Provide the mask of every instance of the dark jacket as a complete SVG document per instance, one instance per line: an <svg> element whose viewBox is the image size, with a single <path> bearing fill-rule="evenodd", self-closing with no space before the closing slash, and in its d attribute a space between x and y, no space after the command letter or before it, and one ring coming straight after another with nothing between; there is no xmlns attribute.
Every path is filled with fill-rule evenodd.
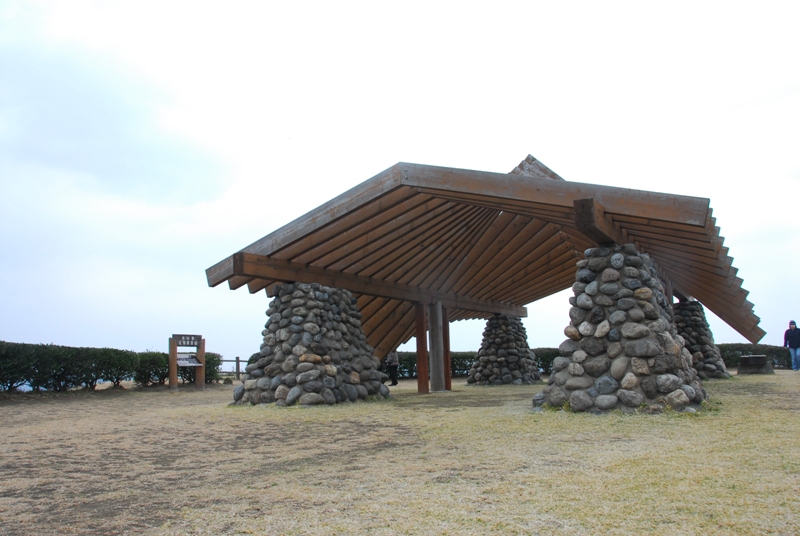
<svg viewBox="0 0 800 536"><path fill-rule="evenodd" d="M795 348L800 348L800 328L796 328L793 330L791 329L787 329L784 335L784 347Z"/></svg>

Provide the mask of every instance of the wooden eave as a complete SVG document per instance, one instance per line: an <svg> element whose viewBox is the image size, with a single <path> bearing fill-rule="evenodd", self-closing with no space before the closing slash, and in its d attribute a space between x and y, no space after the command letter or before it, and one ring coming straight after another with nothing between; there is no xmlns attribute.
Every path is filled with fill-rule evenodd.
<svg viewBox="0 0 800 536"><path fill-rule="evenodd" d="M399 163L210 267L206 272L210 287L226 282L232 290L246 285L250 292L270 291L274 283L287 281L312 282L347 288L356 295L364 315L364 331L380 357L414 334L414 302L442 301L448 308L450 320L487 317L494 313L526 316L524 305L569 287L574 281L575 263L588 248L606 240L633 243L656 261L662 278L683 295L695 297L747 339L756 343L764 335L719 233L707 199L565 181L531 156L508 174Z"/></svg>

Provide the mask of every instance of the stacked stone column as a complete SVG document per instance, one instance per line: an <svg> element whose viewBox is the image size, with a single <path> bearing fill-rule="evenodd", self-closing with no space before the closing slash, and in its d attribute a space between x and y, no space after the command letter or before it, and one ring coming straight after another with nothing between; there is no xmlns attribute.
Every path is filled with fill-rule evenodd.
<svg viewBox="0 0 800 536"><path fill-rule="evenodd" d="M481 347L469 372L468 383L473 384L492 385L515 384L513 385L532 384L542 379L534 352L528 348L526 331L519 317L498 314L489 318L485 327Z"/></svg>
<svg viewBox="0 0 800 536"><path fill-rule="evenodd" d="M350 291L313 284L292 284L278 285L275 299L271 302L266 313L269 318L262 333L263 338L258 361L247 366L242 385L238 386L234 392L234 404L276 403L276 405L309 405L353 402L373 396L378 398L389 397L389 388L382 383L389 377L378 370L380 362L367 342L361 326L361 314Z"/></svg>
<svg viewBox="0 0 800 536"><path fill-rule="evenodd" d="M643 406L657 411L667 406L682 409L701 402L707 397L692 364L692 357L675 328L672 308L665 298L664 289L648 256L638 252L632 243L621 246L592 248L585 252L585 259L578 261L574 294L571 298L570 322L563 332L568 338L559 346L561 356L555 359L547 387L533 398L534 406L547 405L560 408L568 402L572 411L606 411L614 409L633 411Z"/></svg>
<svg viewBox="0 0 800 536"><path fill-rule="evenodd" d="M695 300L688 299L680 301L675 307L675 324L679 334L684 338L686 346L692 357L693 367L700 378L705 380L710 378L727 379L731 377L727 370L719 349L715 344L713 336L706 318L702 304Z"/></svg>

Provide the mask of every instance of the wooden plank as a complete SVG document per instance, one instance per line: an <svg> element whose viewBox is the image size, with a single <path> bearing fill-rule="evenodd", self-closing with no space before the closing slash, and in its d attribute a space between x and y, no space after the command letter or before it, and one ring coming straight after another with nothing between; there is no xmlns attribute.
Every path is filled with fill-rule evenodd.
<svg viewBox="0 0 800 536"><path fill-rule="evenodd" d="M720 318L739 333L753 342L749 337L757 333L758 325L760 319L755 315L746 307L736 307L726 303L718 299L713 294L701 289L690 290L686 289L689 293ZM683 283L678 280L683 290L684 288Z"/></svg>
<svg viewBox="0 0 800 536"><path fill-rule="evenodd" d="M575 199L596 198L610 214L624 214L705 227L709 208L709 199L565 181L559 181L497 173L403 163L397 165L401 172L403 184L420 188L427 188L458 192L465 192L508 200L522 200L551 205L571 208Z"/></svg>
<svg viewBox="0 0 800 536"><path fill-rule="evenodd" d="M398 282L427 288L431 288L428 281L436 276L447 262L447 258L453 251L455 244L460 243L464 235L470 232L480 222L480 217L486 213L488 209L473 207L474 214L459 219L450 223L449 228L442 230L442 235L431 242L427 248L421 248L416 255L416 258L409 258L407 265L411 266L401 278L397 279Z"/></svg>
<svg viewBox="0 0 800 536"><path fill-rule="evenodd" d="M412 197L405 197L403 201L369 218L364 219L346 229L338 225L329 226L333 232L333 236L315 238L313 247L307 247L304 253L297 255L288 255L288 249L281 251L280 258L303 263L312 263L324 266L331 264L335 258L339 258L399 229L413 224L423 218L430 218L443 212L450 205L445 199L434 199L429 196L416 194Z"/></svg>
<svg viewBox="0 0 800 536"><path fill-rule="evenodd" d="M484 255L486 250L498 240L498 237L502 236L506 229L517 217L514 213L509 213L497 212L490 224L476 239L471 248L467 254L452 271L448 276L445 282L438 287L444 291L451 292L449 291L457 292L457 288L464 285L458 283L467 280L469 271L477 268L478 260Z"/></svg>
<svg viewBox="0 0 800 536"><path fill-rule="evenodd" d="M559 180L563 181L564 179L551 170L546 166L530 154L508 174L529 176L554 180Z"/></svg>
<svg viewBox="0 0 800 536"><path fill-rule="evenodd" d="M670 230L695 234L699 236L709 236L709 231L705 225L701 226L693 225L677 222L664 221L641 216L637 216L621 213L610 213L606 208L606 213L610 215L614 221L619 223L625 227L632 225L638 225L646 228Z"/></svg>
<svg viewBox="0 0 800 536"><path fill-rule="evenodd" d="M574 213L573 209L520 200L510 199L492 199L482 195L465 192L448 192L431 188L418 188L418 191L437 198L450 200L462 204L492 208L496 210L512 212L519 215L525 215L551 222L555 222L566 225L574 225Z"/></svg>
<svg viewBox="0 0 800 536"><path fill-rule="evenodd" d="M588 198L584 199L575 199L573 202L575 213L575 217L576 229L598 244L623 244L625 241L618 229L615 229L613 221L605 215L605 211L601 203L595 198Z"/></svg>
<svg viewBox="0 0 800 536"><path fill-rule="evenodd" d="M382 279L405 282L411 279L415 273L419 273L419 264L427 262L427 257L443 237L451 233L461 220L473 217L481 209L477 207L463 206L457 206L450 215L444 218L425 233L416 233L409 242L395 252L387 251L381 255L374 256L372 264L368 269L361 270L361 273Z"/></svg>
<svg viewBox="0 0 800 536"><path fill-rule="evenodd" d="M227 280L233 275L233 257L231 256L217 263L206 270L206 276L209 287L214 287Z"/></svg>
<svg viewBox="0 0 800 536"><path fill-rule="evenodd" d="M728 279L733 267L731 266L732 258L728 257L715 262L707 258L697 257L690 254L683 255L679 252L656 245L649 245L646 249L651 258L663 263L668 261L677 266L682 266L687 270L703 272L711 277L719 277ZM733 284L733 279L729 281Z"/></svg>
<svg viewBox="0 0 800 536"><path fill-rule="evenodd" d="M235 290L244 286L250 282L253 278L238 276L234 276L230 278L229 277L228 282L229 287L231 290Z"/></svg>
<svg viewBox="0 0 800 536"><path fill-rule="evenodd" d="M454 274L470 254L475 245L481 238L496 219L497 215L496 211L485 209L482 214L467 231L462 235L461 239L449 256L448 255L446 264L440 269L438 274L434 274L436 279L423 281L423 286L436 289L441 292L446 292L450 287L445 287L445 283L451 274Z"/></svg>
<svg viewBox="0 0 800 536"><path fill-rule="evenodd" d="M575 278L575 266L573 260L572 252L564 248L555 248L538 257L535 261L528 264L524 264L514 271L509 271L506 277L491 289L491 295L513 295L518 291L523 291L529 287L534 287L541 281L556 280L561 273L569 273L571 278ZM488 291L476 291L475 295L482 295Z"/></svg>
<svg viewBox="0 0 800 536"><path fill-rule="evenodd" d="M533 303L539 300L571 287L574 282L574 275L569 273L565 273L558 276L539 282L536 286L532 286L525 289L525 294L517 296L521 302L526 304Z"/></svg>
<svg viewBox="0 0 800 536"><path fill-rule="evenodd" d="M340 219L398 188L402 188L400 167L396 164L373 177L363 182L331 200L316 208L241 250L242 252L266 255L274 253L321 228ZM373 204L370 210L378 213L382 207ZM413 195L413 191L409 190L407 195Z"/></svg>
<svg viewBox="0 0 800 536"><path fill-rule="evenodd" d="M426 333L427 329L427 305L423 303L415 303L415 316L416 320L415 325L416 329L417 359L418 393L423 394L429 393L428 376L428 362L427 339Z"/></svg>
<svg viewBox="0 0 800 536"><path fill-rule="evenodd" d="M482 271L485 271L497 259L505 245L521 232L531 222L530 218L514 215L508 225L498 234L494 237L493 241L486 245L479 255L453 288L455 292L462 293L463 289L470 288L471 282L480 277Z"/></svg>
<svg viewBox="0 0 800 536"><path fill-rule="evenodd" d="M388 262L394 258L402 257L403 252L407 250L407 245L412 243L441 224L447 219L453 217L454 213L461 214L464 209L450 203L446 203L399 226L389 229L386 233L370 235L371 240L365 239L360 241L351 248L322 257L315 263L328 269L345 270L356 272L362 272L374 263L377 258Z"/></svg>
<svg viewBox="0 0 800 536"><path fill-rule="evenodd" d="M322 248L323 253L337 248L348 241L353 232L357 233L366 225L371 226L373 221L376 226L382 222L389 221L397 214L406 211L409 207L413 207L426 202L442 200L434 200L429 196L419 195L415 190L406 188L399 188L388 192L381 196L371 200L357 209L316 229L312 235L308 235L271 253L270 256L301 262L313 262L313 257L307 260L306 255L310 252L317 252Z"/></svg>
<svg viewBox="0 0 800 536"><path fill-rule="evenodd" d="M249 293L254 294L260 292L276 282L273 280L258 279L254 279L247 283Z"/></svg>
<svg viewBox="0 0 800 536"><path fill-rule="evenodd" d="M417 249L423 241L431 241L437 237L442 229L463 216L469 214L476 209L472 207L453 205L446 205L430 218L425 217L417 224L411 223L406 227L395 230L390 234L373 244L368 244L364 251L353 253L325 267L328 269L343 270L373 277L383 278L397 267L408 261L407 254ZM393 265L395 268L386 268Z"/></svg>
<svg viewBox="0 0 800 536"><path fill-rule="evenodd" d="M327 270L318 267L301 265L287 261L241 252L234 255L234 274L248 277L322 284L347 289L355 293L365 294L416 302L429 303L436 300L455 308L475 309L480 311L521 316L526 316L525 308L511 304L480 300L475 300L469 297L450 293L441 293L415 287L372 278L363 277L350 273Z"/></svg>
<svg viewBox="0 0 800 536"><path fill-rule="evenodd" d="M542 222L534 221L527 227L535 234L529 235L524 232L519 233L518 237L524 237L525 241L524 246L517 246L516 239L509 242L503 249L498 256L500 260L474 276L469 285L462 292L472 295L478 293L482 293L497 286L505 281L510 273L515 273L525 269L539 258L556 249L560 252L569 251L569 247L564 244L561 236L546 225L541 226Z"/></svg>
<svg viewBox="0 0 800 536"><path fill-rule="evenodd" d="M450 336L448 310L444 305L442 308L442 332L444 357L444 377L445 385L444 387L446 391L452 391L452 387L451 376L452 376L451 367Z"/></svg>

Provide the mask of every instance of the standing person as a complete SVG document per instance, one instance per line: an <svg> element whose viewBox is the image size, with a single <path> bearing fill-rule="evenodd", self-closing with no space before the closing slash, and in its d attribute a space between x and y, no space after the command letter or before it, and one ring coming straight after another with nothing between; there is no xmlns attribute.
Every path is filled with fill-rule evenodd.
<svg viewBox="0 0 800 536"><path fill-rule="evenodd" d="M385 359L385 363L389 377L391 380L391 386L396 386L398 383L397 379L397 375L399 363L399 357L396 351L392 351L388 353Z"/></svg>
<svg viewBox="0 0 800 536"><path fill-rule="evenodd" d="M791 320L789 324L789 329L786 330L784 336L784 347L788 347L790 352L792 369L796 371L800 370L800 332L797 328L795 321Z"/></svg>

